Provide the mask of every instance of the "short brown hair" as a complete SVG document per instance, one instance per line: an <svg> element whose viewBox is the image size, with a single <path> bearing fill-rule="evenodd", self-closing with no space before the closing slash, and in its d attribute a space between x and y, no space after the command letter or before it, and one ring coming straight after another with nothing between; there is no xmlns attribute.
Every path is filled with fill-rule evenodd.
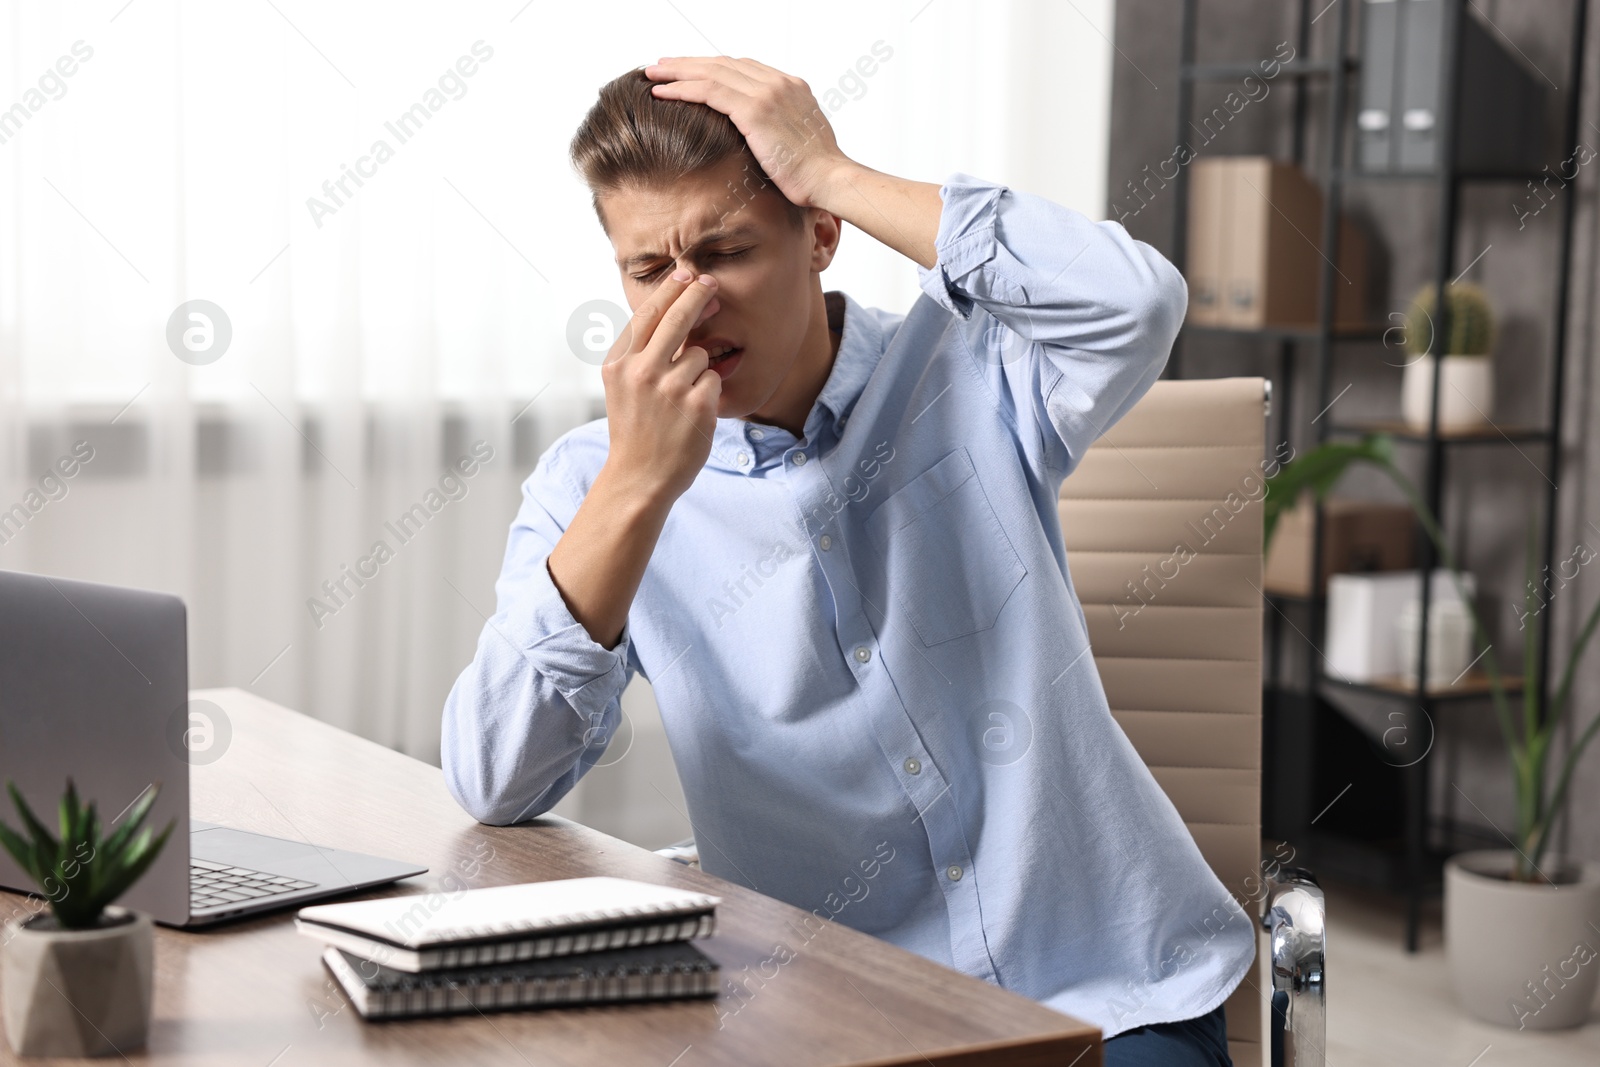
<svg viewBox="0 0 1600 1067"><path fill-rule="evenodd" d="M746 158L747 188L769 191L783 203L792 226L803 227L806 211L788 200L762 169L732 119L708 105L696 102L656 98L650 90L655 83L638 67L606 83L575 134L569 150L572 163L590 189L593 205L603 227L606 223L600 208L600 197L628 187L660 188L718 165L738 154Z"/></svg>

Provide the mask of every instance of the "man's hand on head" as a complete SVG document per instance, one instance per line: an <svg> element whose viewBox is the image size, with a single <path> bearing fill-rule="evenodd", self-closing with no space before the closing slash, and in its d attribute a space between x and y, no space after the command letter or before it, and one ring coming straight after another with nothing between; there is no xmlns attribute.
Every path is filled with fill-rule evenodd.
<svg viewBox="0 0 1600 1067"><path fill-rule="evenodd" d="M654 97L703 103L728 116L744 137L758 163L789 201L801 207L827 207L829 186L854 163L840 150L832 127L806 82L749 58L712 57L669 57L645 68L645 75L658 83L651 89Z"/></svg>
<svg viewBox="0 0 1600 1067"><path fill-rule="evenodd" d="M942 210L940 185L895 178L859 164L839 150L832 127L805 81L747 58L715 57L666 58L643 69L657 98L700 102L730 117L747 142L758 163L787 199L797 206L818 208L854 225L928 269L937 263L936 239Z"/></svg>

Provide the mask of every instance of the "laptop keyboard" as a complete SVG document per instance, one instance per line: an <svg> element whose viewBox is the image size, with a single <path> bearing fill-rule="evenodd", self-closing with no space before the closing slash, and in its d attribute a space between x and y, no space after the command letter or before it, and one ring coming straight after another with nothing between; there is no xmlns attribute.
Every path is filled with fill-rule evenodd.
<svg viewBox="0 0 1600 1067"><path fill-rule="evenodd" d="M234 903L247 902L314 887L317 883L292 879L285 876L197 859L191 859L191 911Z"/></svg>

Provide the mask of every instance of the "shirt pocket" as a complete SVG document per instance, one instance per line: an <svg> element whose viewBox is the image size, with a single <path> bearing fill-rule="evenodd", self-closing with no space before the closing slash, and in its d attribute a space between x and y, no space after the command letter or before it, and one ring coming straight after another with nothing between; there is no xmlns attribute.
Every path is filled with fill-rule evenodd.
<svg viewBox="0 0 1600 1067"><path fill-rule="evenodd" d="M1006 602L1027 572L1005 532L983 488L966 448L952 451L886 499L867 519L867 532L885 565L886 585L905 610L923 643L931 646L992 628Z"/></svg>

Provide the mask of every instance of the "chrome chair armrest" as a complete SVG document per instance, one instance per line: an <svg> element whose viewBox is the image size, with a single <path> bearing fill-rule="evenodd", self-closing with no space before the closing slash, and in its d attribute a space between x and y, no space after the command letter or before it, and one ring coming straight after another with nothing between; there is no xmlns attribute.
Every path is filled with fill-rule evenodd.
<svg viewBox="0 0 1600 1067"><path fill-rule="evenodd" d="M1323 892L1312 874L1303 868L1282 868L1269 883L1260 923L1269 934L1272 977L1271 1048L1271 1067L1325 1067L1326 1020L1325 1015L1325 902Z"/></svg>
<svg viewBox="0 0 1600 1067"><path fill-rule="evenodd" d="M699 867L699 853L695 839L691 837L667 847L655 850L655 854L671 859L689 866Z"/></svg>

